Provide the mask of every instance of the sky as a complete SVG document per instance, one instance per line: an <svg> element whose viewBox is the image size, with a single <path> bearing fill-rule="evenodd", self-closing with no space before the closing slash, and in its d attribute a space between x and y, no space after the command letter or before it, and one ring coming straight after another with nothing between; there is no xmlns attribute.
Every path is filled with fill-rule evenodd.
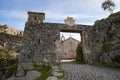
<svg viewBox="0 0 120 80"><path fill-rule="evenodd" d="M28 11L39 12L44 12L46 18L44 22L59 23L64 23L64 19L68 17L73 17L75 19L75 23L78 24L93 25L96 20L101 20L99 19L106 18L109 14L109 12L108 11L104 11L101 7L102 2L106 1L104 0L0 0L0 24L6 24L12 27L20 30L24 30L25 23L27 20L28 15L27 13ZM112 0L115 2L116 6L114 12L116 12L120 10L120 0Z"/></svg>

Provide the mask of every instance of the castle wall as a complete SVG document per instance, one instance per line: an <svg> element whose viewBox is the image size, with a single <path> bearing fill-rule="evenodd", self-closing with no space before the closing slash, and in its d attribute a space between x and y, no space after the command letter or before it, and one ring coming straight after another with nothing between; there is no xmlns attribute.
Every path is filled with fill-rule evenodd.
<svg viewBox="0 0 120 80"><path fill-rule="evenodd" d="M26 23L26 25L25 25L24 36L23 36L23 44L22 45L21 53L19 58L19 65L18 66L17 76L24 76L26 71L33 70L35 65L44 65L44 61L48 61L50 63L50 65L55 65L56 64L56 60L57 60L57 54L58 54L58 46L57 45L56 42L58 42L60 40L60 31L62 31L62 32L75 32L76 33L77 32L77 33L82 33L81 37L82 36L82 40L85 40L82 42L82 46L83 46L84 61L85 60L85 63L87 61L87 57L86 57L86 47L87 46L85 42L87 42L88 41L88 39L84 39L88 37L85 37L87 35L87 32L86 32L87 27L91 27L86 25L73 25L73 26L70 26L65 24L60 24L60 23L43 23L42 21L43 21L43 18L41 19L42 21L40 23L39 20L36 20L36 18L33 18L33 17L36 17L36 16L31 17L31 14L33 15L33 13L29 14L29 17L30 17ZM34 14L34 15L41 16L41 14ZM35 19L35 21L34 20L29 20L30 18ZM42 15L43 16L43 14Z"/></svg>

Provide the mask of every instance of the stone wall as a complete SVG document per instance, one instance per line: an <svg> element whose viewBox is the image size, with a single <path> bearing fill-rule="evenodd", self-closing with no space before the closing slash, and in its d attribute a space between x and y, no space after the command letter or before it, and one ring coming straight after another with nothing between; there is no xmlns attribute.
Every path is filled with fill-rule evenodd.
<svg viewBox="0 0 120 80"><path fill-rule="evenodd" d="M26 23L24 33L23 39L23 43L20 56L19 59L18 71L17 76L24 76L26 71L33 70L35 65L44 65L44 61L48 61L50 64L51 65L55 65L56 63L57 58L56 54L59 52L57 52L57 48L56 41L57 43L60 39L60 31L65 32L73 32L82 33L83 38L85 38L84 35L88 35L85 32L85 28L90 27L87 25L78 25L70 26L66 24L54 23L43 23L43 21L38 22L40 21L39 20L35 21L37 20L33 17L37 17L35 16L39 17L43 16L43 14L41 15L40 13L39 16L37 16L38 14L39 13L35 14L33 13L27 13L29 14L28 21ZM84 45L83 49L86 50L86 44L84 42L87 42L87 39L82 39L85 40L82 45ZM33 15L33 14L35 15L31 18L35 20L29 20L31 16L31 14ZM84 56L86 61L87 58ZM38 20L39 19L40 18L37 18ZM84 53L86 52L85 50ZM43 20L42 18L41 20Z"/></svg>
<svg viewBox="0 0 120 80"><path fill-rule="evenodd" d="M24 67L22 68L23 72L22 76L23 75L25 74L24 71L28 70L32 70L34 69L34 65L44 65L44 60L46 60L51 64L49 65L54 65L56 61L56 52L55 54L56 48L55 43L57 39L59 40L60 33L59 32L59 28L58 28L55 26L50 25L42 23L38 24L34 22L27 22L25 28L23 40L23 45L21 50L21 54L19 59L20 65L19 64L20 68L19 66L18 71L19 72L20 72L20 74L18 73L17 76L20 76L21 74L21 67Z"/></svg>
<svg viewBox="0 0 120 80"><path fill-rule="evenodd" d="M26 22L23 40L23 46L22 44L21 54L19 58L19 63L17 76L24 76L26 71L28 70L32 70L34 69L34 65L44 65L44 60L46 60L52 65L56 64L56 60L57 56L56 55L58 52L57 47L58 47L56 43L57 42L60 40L60 31L63 32L74 32L81 33L82 46L83 52L83 57L85 62L88 63L92 64L97 63L101 63L113 65L119 65L120 63L120 53L119 55L120 49L120 13L113 14L107 18L99 21L96 21L95 25L91 26L85 25L76 25L70 26L66 24L54 23L45 23L42 21L36 20L36 16L40 18L43 14L36 13L32 13L32 20L29 21L30 14L29 12L28 22ZM43 18L43 16L41 20L45 20ZM35 22L34 20L35 18ZM37 16L38 15L40 16Z"/></svg>
<svg viewBox="0 0 120 80"><path fill-rule="evenodd" d="M90 42L89 42L91 50L91 53L93 54L90 55L93 60L93 63L103 63L107 65L113 65L120 66L120 12L113 14L108 17L108 18L96 21L90 32L90 35L92 36L89 36Z"/></svg>
<svg viewBox="0 0 120 80"><path fill-rule="evenodd" d="M17 36L23 36L23 31L17 30L7 25L0 25L0 33L5 33L11 35L17 35L15 36L19 35Z"/></svg>
<svg viewBox="0 0 120 80"><path fill-rule="evenodd" d="M19 51L20 49L21 43L22 45L23 31L20 31L13 28L9 26L5 25L0 25L0 45L5 46L3 47L9 50L14 50Z"/></svg>
<svg viewBox="0 0 120 80"><path fill-rule="evenodd" d="M53 26L49 26L46 24L44 24L40 23L42 24L32 23L34 24L27 22L26 25L24 33L23 42L23 49L21 50L21 54L22 54L20 58L20 61L23 62L31 63L33 62L38 65L42 65L43 63L43 59L44 57L48 58L48 60L52 61L53 64L54 62L56 57L54 56L56 55L55 52L55 46L54 42L58 39L59 39L59 28L58 30L56 26L56 28Z"/></svg>

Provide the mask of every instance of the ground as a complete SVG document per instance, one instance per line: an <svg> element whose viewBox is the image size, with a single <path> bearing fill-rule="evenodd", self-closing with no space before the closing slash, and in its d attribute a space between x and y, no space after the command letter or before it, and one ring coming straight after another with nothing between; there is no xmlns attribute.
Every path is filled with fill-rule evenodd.
<svg viewBox="0 0 120 80"><path fill-rule="evenodd" d="M103 67L98 67L86 64L79 64L75 62L64 62L63 64L62 62L61 68L63 69L65 74L64 73L64 78L61 80L120 80L120 69L115 68Z"/></svg>

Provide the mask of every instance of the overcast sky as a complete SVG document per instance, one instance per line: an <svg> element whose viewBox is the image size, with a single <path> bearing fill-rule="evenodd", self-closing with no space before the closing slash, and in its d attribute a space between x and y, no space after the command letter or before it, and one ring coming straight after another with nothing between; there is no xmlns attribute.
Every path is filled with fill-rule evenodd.
<svg viewBox="0 0 120 80"><path fill-rule="evenodd" d="M0 24L6 24L20 30L24 30L24 26L28 16L27 13L28 11L39 12L44 12L46 17L45 22L63 23L64 23L64 19L67 17L72 17L76 20L76 24L82 24L89 25L93 25L95 21L99 19L106 18L109 14L109 12L105 11L102 10L101 5L105 0L0 0ZM112 0L115 2L116 6L114 12L116 12L120 10L120 0Z"/></svg>

